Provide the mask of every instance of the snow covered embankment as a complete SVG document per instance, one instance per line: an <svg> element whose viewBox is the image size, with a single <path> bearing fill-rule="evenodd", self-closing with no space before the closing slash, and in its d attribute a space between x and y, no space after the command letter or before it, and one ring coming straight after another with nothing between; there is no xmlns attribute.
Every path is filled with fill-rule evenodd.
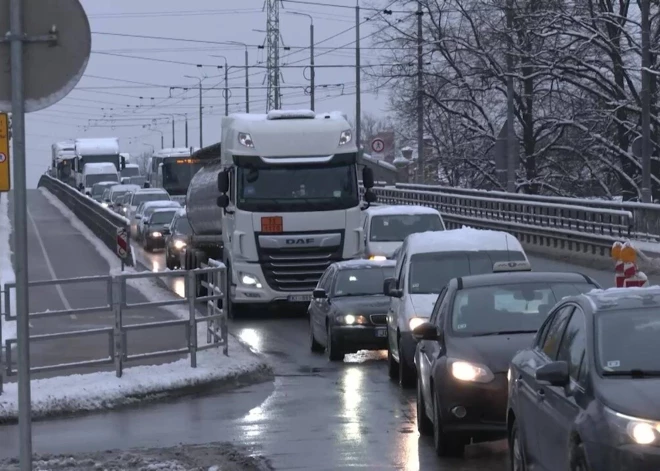
<svg viewBox="0 0 660 471"><path fill-rule="evenodd" d="M5 283L15 283L15 275L11 258L10 238L12 232L12 228L9 216L8 203L8 194L0 194L0 286L4 288ZM2 331L3 344L4 340L16 338L16 325L15 321L6 321L2 315L0 322L0 327ZM11 296L10 305L13 315L15 306L15 290L11 290ZM4 294L0 298L0 312L5 313L4 298Z"/></svg>
<svg viewBox="0 0 660 471"><path fill-rule="evenodd" d="M213 349L197 353L197 368L191 368L189 358L162 365L129 367L124 369L122 378L116 378L114 371L56 377L32 381L32 398L33 418L111 409L145 400L156 399L165 395L201 387L238 382L242 379L261 379L271 375L271 369L261 356L254 353L230 335L229 340L229 357L224 356L221 349ZM45 196L99 252L109 263L111 273L120 273L119 259L59 200L46 190L41 189ZM0 397L0 422L16 421L18 409L16 383L5 384L5 391ZM156 285L150 279L130 280L130 285L142 293L149 301L160 301L168 298L177 299L174 294ZM187 309L177 306L165 307L180 319L187 319L189 315ZM206 323L198 323L198 346L206 345Z"/></svg>

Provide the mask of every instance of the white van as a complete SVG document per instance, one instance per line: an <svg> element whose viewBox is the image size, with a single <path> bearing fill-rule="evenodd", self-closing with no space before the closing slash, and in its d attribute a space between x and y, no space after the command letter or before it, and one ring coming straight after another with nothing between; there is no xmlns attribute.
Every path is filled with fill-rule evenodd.
<svg viewBox="0 0 660 471"><path fill-rule="evenodd" d="M95 183L111 181L119 183L119 174L114 164L110 163L89 163L84 166L82 174L82 189L86 195L91 196L91 189Z"/></svg>
<svg viewBox="0 0 660 471"><path fill-rule="evenodd" d="M392 378L398 377L402 387L414 386L416 378L414 359L416 344L412 336L412 330L431 316L438 295L451 279L464 276L496 272L531 271L531 266L522 245L513 235L506 232L463 228L453 230L412 234L406 238L399 252L393 278L386 280L384 288L385 294L390 296L390 305L388 311L388 359L389 373Z"/></svg>
<svg viewBox="0 0 660 471"><path fill-rule="evenodd" d="M365 238L365 247L364 258L375 260L393 259L396 250L401 246L405 238L411 234L432 231L444 231L446 227L440 213L435 209L423 206L403 205L396 205L392 206L373 206L364 211L363 233Z"/></svg>

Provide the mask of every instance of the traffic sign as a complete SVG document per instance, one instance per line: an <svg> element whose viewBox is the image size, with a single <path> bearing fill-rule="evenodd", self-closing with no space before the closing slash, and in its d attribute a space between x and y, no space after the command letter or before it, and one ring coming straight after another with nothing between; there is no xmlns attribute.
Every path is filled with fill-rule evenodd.
<svg viewBox="0 0 660 471"><path fill-rule="evenodd" d="M123 227L119 227L117 230L117 235L116 239L117 247L116 251L118 256L122 259L126 259L128 257L129 247L128 237L128 233L127 229Z"/></svg>
<svg viewBox="0 0 660 471"><path fill-rule="evenodd" d="M8 115L4 113L0 113L0 192L6 192L10 191L11 185L11 175L9 153L9 122Z"/></svg>
<svg viewBox="0 0 660 471"><path fill-rule="evenodd" d="M383 139L380 138L376 138L372 140L371 147L373 152L377 153L381 153L384 151L385 147L385 143Z"/></svg>
<svg viewBox="0 0 660 471"><path fill-rule="evenodd" d="M91 35L89 21L79 0L22 0L23 22L23 34L31 42L26 42L23 51L23 75L25 112L32 112L44 109L56 103L69 94L82 78L87 66L91 50ZM11 112L11 85L10 48L4 37L0 37L0 79L0 111ZM2 35L11 30L10 23L10 0L0 0L0 31Z"/></svg>

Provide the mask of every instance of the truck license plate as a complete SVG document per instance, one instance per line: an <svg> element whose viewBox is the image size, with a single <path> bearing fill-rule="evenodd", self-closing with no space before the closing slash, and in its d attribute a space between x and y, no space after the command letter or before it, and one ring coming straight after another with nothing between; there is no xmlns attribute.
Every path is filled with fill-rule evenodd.
<svg viewBox="0 0 660 471"><path fill-rule="evenodd" d="M289 302L311 302L311 295L291 295L287 298Z"/></svg>
<svg viewBox="0 0 660 471"><path fill-rule="evenodd" d="M376 337L380 338L384 338L387 337L387 328L377 328L375 332Z"/></svg>

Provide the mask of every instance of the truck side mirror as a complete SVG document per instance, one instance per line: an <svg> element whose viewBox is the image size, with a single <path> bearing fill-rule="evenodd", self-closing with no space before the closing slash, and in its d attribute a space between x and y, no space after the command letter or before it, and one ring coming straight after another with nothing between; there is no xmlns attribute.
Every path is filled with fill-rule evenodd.
<svg viewBox="0 0 660 471"><path fill-rule="evenodd" d="M123 170L126 168L126 161L125 157L121 156L120 157L120 169Z"/></svg>
<svg viewBox="0 0 660 471"><path fill-rule="evenodd" d="M367 189L364 195L364 199L367 203L371 204L377 202L377 195L370 190L372 189Z"/></svg>
<svg viewBox="0 0 660 471"><path fill-rule="evenodd" d="M218 207L225 209L229 206L229 197L225 194L223 194L218 197L217 198L216 203Z"/></svg>
<svg viewBox="0 0 660 471"><path fill-rule="evenodd" d="M365 189L370 189L374 187L374 176L373 171L371 168L364 166L362 172L362 177L363 185Z"/></svg>
<svg viewBox="0 0 660 471"><path fill-rule="evenodd" d="M218 173L217 181L217 185L218 191L222 194L226 194L229 190L229 175L227 171L223 170Z"/></svg>

